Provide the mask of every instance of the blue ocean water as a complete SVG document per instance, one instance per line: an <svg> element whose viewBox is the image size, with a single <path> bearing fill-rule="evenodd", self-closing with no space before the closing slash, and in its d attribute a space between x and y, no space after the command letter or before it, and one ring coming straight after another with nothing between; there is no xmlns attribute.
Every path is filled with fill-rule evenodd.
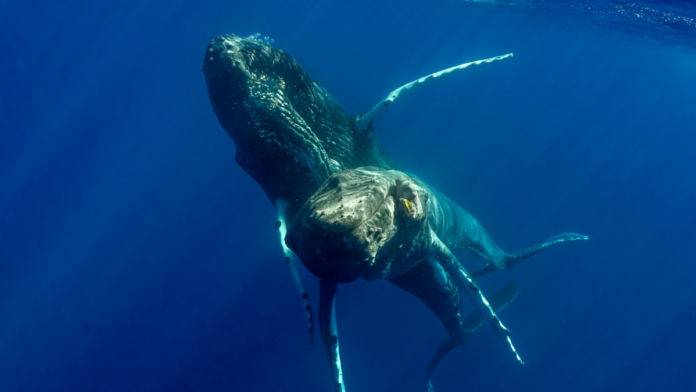
<svg viewBox="0 0 696 392"><path fill-rule="evenodd" d="M220 127L209 102L201 69L206 42L219 34L261 34L295 57L351 114L365 111L394 88L423 75L461 63L513 52L515 57L477 69L408 96L374 121L380 143L401 169L415 173L472 213L505 250L517 251L557 233L571 231L590 235L590 242L565 244L544 251L510 270L479 278L483 290L489 294L515 279L520 296L500 314L527 366L520 367L490 328L483 328L445 359L432 378L439 391L690 391L696 389L696 295L693 247L696 236L696 7L693 2L645 1L275 1L250 2L77 1L0 3L0 100L0 391L331 391L333 386L320 341L309 347L303 311L277 241L274 210L262 190L234 161L234 145ZM337 313L347 391L422 391L425 368L446 331L420 301L384 281L357 281L340 287ZM302 268L314 306L318 304L318 281ZM456 255L474 271L484 262L462 251Z"/></svg>

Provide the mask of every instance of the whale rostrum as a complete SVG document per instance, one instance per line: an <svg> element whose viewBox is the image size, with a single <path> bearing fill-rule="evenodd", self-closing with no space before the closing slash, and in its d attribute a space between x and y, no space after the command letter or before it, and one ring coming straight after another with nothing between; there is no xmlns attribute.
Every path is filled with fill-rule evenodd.
<svg viewBox="0 0 696 392"><path fill-rule="evenodd" d="M313 340L313 317L309 297L294 258L293 251L310 272L320 278L319 328L337 391L345 391L340 359L334 299L339 285L360 278L371 280L383 278L417 297L429 307L445 327L448 336L435 353L426 372L426 387L431 391L430 374L453 347L464 345L471 333L484 323L491 325L511 349L517 360L522 363L497 312L512 301L518 292L514 282L488 298L483 294L473 278L489 272L511 268L521 260L547 247L564 242L589 239L581 234L564 233L517 253L508 253L501 249L473 216L414 175L400 172L380 147L373 124L374 117L393 103L421 87L473 68L511 57L512 53L464 64L425 76L396 89L369 110L354 116L349 115L319 83L312 81L297 60L288 54L253 38L225 35L211 39L204 56L203 71L211 104L221 126L235 144L236 161L261 187L276 209L276 223L283 253L303 302L311 344ZM487 267L472 273L467 272L451 251L465 249L487 261ZM462 293L471 301L476 310L466 318L462 316Z"/></svg>

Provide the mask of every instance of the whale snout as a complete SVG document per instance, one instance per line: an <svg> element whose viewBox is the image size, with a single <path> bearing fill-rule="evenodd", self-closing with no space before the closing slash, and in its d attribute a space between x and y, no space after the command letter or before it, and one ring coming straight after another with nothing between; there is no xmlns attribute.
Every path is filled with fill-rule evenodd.
<svg viewBox="0 0 696 392"><path fill-rule="evenodd" d="M369 280L392 276L409 269L416 253L408 253L416 236L418 241L423 242L422 232L427 224L425 204L421 195L423 189L403 178L405 174L398 172L383 172L357 169L340 172L331 176L304 206L290 228L286 240L289 247L295 251L308 269L317 276L339 282L347 282L362 277Z"/></svg>
<svg viewBox="0 0 696 392"><path fill-rule="evenodd" d="M307 222L311 225L323 228L328 231L337 233L350 231L363 224L370 219L390 195L390 188L392 184L386 179L371 172L359 170L352 170L338 173L330 177L308 202L311 212L307 217Z"/></svg>
<svg viewBox="0 0 696 392"><path fill-rule="evenodd" d="M393 219L393 200L389 194L391 185L387 179L368 171L356 170L349 170L332 175L306 203L290 227L286 239L288 246L295 251L308 269L317 276L339 282L348 282L365 275L365 269L375 258L379 243L387 239ZM380 221L370 225L369 236L365 227L367 222L376 217Z"/></svg>
<svg viewBox="0 0 696 392"><path fill-rule="evenodd" d="M271 49L263 44L254 40L234 35L224 35L213 38L208 44L204 56L204 61L203 72L207 74L213 72L231 72L236 68L247 74L251 71L265 71L269 66L269 57Z"/></svg>

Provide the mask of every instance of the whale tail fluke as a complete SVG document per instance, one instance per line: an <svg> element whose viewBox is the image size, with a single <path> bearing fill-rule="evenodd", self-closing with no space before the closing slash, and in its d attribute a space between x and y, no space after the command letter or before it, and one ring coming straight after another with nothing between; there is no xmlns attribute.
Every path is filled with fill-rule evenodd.
<svg viewBox="0 0 696 392"><path fill-rule="evenodd" d="M506 270L511 268L524 259L544 249L557 244L565 242L585 240L589 240L589 236L573 233L563 233L552 237L539 244L530 247L522 251L516 253L508 254L501 259L503 260L498 260L494 263L490 263L485 267L470 274L474 277L480 276L497 270Z"/></svg>
<svg viewBox="0 0 696 392"><path fill-rule="evenodd" d="M425 384L427 392L435 392L431 382L430 377L433 371L439 364L444 357L453 349L458 346L464 344L460 344L449 337L447 337L438 347L427 369L425 377Z"/></svg>
<svg viewBox="0 0 696 392"><path fill-rule="evenodd" d="M425 385L428 392L434 391L430 378L432 373L446 355L457 346L465 346L467 339L477 329L485 323L485 319L478 310L474 310L463 322L462 332L456 337L452 337L448 336L438 347L428 366L425 377ZM517 283L513 281L504 288L489 297L490 304L496 313L500 311L514 300L518 293Z"/></svg>

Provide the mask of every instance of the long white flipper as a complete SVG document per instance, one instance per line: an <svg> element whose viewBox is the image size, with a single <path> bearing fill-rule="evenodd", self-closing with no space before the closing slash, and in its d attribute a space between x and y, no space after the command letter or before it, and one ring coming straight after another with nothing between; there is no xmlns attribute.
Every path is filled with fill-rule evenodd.
<svg viewBox="0 0 696 392"><path fill-rule="evenodd" d="M338 288L336 283L321 279L320 284L319 319L320 331L325 351L330 367L334 384L335 392L346 392L342 373L342 369L339 350L339 343L335 311L335 296Z"/></svg>
<svg viewBox="0 0 696 392"><path fill-rule="evenodd" d="M457 340L453 340L449 335L440 345L434 355L427 369L425 377L425 384L427 392L435 392L430 380L431 374L445 356L453 349L458 346L464 346L468 337L472 335L479 327L487 322L476 308L464 320L462 326L464 332ZM517 295L518 291L516 283L513 281L504 288L490 296L490 305L497 313L504 308L514 300Z"/></svg>
<svg viewBox="0 0 696 392"><path fill-rule="evenodd" d="M459 73L465 70L473 68L477 66L494 62L513 56L510 52L509 54L476 61L459 65L425 76L400 87L393 91L385 98L373 107L367 112L361 115L356 116L354 121L355 125L355 130L359 131L364 130L368 127L371 121L388 106L397 100L419 89L436 81Z"/></svg>
<svg viewBox="0 0 696 392"><path fill-rule="evenodd" d="M478 287L475 281L451 252L442 242L432 230L431 231L433 256L442 261L459 281L460 290L466 295L483 317L498 333L503 339L507 341L518 362L524 366L524 363L515 349L510 338L510 332L502 323L488 301Z"/></svg>
<svg viewBox="0 0 696 392"><path fill-rule="evenodd" d="M290 268L294 281L304 303L306 316L309 332L309 343L313 344L314 331L312 311L308 295L303 281L296 264L292 250L289 249L285 243L285 238L287 231L287 225L285 217L285 211L289 203L285 199L278 198L275 203L277 212L277 220L276 225L280 235L280 242L285 256L285 260Z"/></svg>

